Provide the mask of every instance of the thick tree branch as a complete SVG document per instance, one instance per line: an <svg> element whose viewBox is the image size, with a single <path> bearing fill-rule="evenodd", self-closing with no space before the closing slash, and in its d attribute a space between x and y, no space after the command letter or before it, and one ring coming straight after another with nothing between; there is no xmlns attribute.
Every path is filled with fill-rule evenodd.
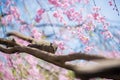
<svg viewBox="0 0 120 80"><path fill-rule="evenodd" d="M75 73L77 77L82 78L83 78L83 80L87 79L92 78L98 77L111 79L118 80L120 79L120 59L111 59L107 60L108 59L104 60L100 60L96 61L99 63L93 64L91 66L91 64L84 66L84 67L79 65L75 65L67 63L65 64L71 67Z"/></svg>
<svg viewBox="0 0 120 80"><path fill-rule="evenodd" d="M14 31L15 32L11 32L7 33L7 36L15 36L19 38L29 42L31 43L35 40L33 38L25 36L25 35L19 33Z"/></svg>
<svg viewBox="0 0 120 80"><path fill-rule="evenodd" d="M40 50L35 47L31 47L27 46L28 47L24 46L21 46L16 43L9 40L1 39L0 38L0 43L4 44L2 43L6 42L7 44L5 45L9 45L9 46L17 49L17 51L29 53L29 55L31 51L31 53L35 53L38 54L38 55L34 56L36 57L40 57L38 56L40 55L37 53L45 53L41 55L47 57L49 57L47 58L54 56L54 60L60 61L63 62L70 61L78 59L92 60L97 59L107 59L105 57L96 55L89 55L84 53L78 52L80 53L76 53L65 55L54 55L49 52L44 51ZM13 44L15 45L12 45Z"/></svg>
<svg viewBox="0 0 120 80"><path fill-rule="evenodd" d="M92 55L79 52L78 53L74 53L66 55L59 55L61 56L57 55L56 54L57 59L61 60L62 62L71 61L79 59L89 60L100 59L108 59L104 57L99 55Z"/></svg>
<svg viewBox="0 0 120 80"><path fill-rule="evenodd" d="M34 56L41 59L56 65L60 67L68 69L74 71L74 72L77 76L78 77L83 78L87 78L85 77L90 78L98 77L111 78L116 79L116 77L113 77L120 74L120 65L119 60L120 62L119 58L117 61L116 59L110 60L105 59L96 61L99 63L96 65L92 65L94 64L87 66L89 65L82 67L80 65L76 65L65 63L60 61L56 61L56 55L52 54L50 54L47 52L33 48L24 46L15 46L12 50L14 50L20 52L25 52ZM9 51L12 52L11 50L6 50L9 52Z"/></svg>
<svg viewBox="0 0 120 80"><path fill-rule="evenodd" d="M55 65L66 69L71 70L75 73L76 76L83 79L84 80L88 80L90 78L100 77L105 78L110 78L118 80L120 79L120 62L119 64L120 59L110 59L100 56L96 55L92 55L81 53L77 53L65 55L59 55L51 54L50 52L44 51L41 49L35 48L37 47L24 46L18 45L16 42L4 39L1 38L0 40L0 44L2 44L10 47L7 48L2 46L0 46L0 51L4 52L5 53L11 54L17 52L24 52L34 56L38 58L46 61L51 63ZM79 65L68 63L68 61L72 61L77 59L93 60L98 63L97 64L93 64L87 65L83 67Z"/></svg>
<svg viewBox="0 0 120 80"><path fill-rule="evenodd" d="M57 49L57 45L47 41L43 40L42 39L38 41L31 37L29 37L17 32L11 32L7 33L7 36L14 36L29 42L32 43L27 46L32 47L42 50L53 53L55 53Z"/></svg>
<svg viewBox="0 0 120 80"><path fill-rule="evenodd" d="M15 48L11 47L13 48L7 48L0 46L0 51L5 53L10 54L17 52Z"/></svg>
<svg viewBox="0 0 120 80"><path fill-rule="evenodd" d="M11 46L9 47L18 46L20 45L15 42L10 40L5 40L7 39L0 38L0 44L6 45L7 47Z"/></svg>

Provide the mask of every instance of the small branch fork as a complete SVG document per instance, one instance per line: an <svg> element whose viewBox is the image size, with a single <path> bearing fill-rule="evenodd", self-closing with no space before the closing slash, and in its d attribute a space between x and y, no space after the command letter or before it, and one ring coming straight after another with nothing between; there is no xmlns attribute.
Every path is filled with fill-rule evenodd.
<svg viewBox="0 0 120 80"><path fill-rule="evenodd" d="M8 36L15 36L19 38L27 41L31 43L30 45L34 44L33 43L39 46L39 48L37 47L31 46L27 45L29 46L24 46L19 44L12 40L8 40L6 39L0 38L0 44L5 46L0 46L0 51L5 53L8 54L14 54L16 52L20 52L18 53L24 52L29 54L38 58L46 61L60 67L70 70L72 70L75 74L77 78L81 78L83 80L89 80L91 78L96 78L96 77L112 79L116 80L120 80L120 59L112 59L108 58L98 55L93 55L82 53L81 52L75 53L64 55L56 55L54 54L57 48L53 43L50 43L50 45L47 44L50 42L44 42L40 41L40 42L33 39L33 38L25 36L17 32L11 32L6 35ZM82 59L89 61L94 61L98 64L90 64L83 67L83 66L71 63L69 61L77 60L81 60ZM53 49L54 49L54 51L52 50L52 51L48 49ZM46 46L43 45L47 45L48 46ZM45 46L44 47L43 47L41 46ZM52 45L52 48L51 47ZM54 48L55 46L55 49Z"/></svg>

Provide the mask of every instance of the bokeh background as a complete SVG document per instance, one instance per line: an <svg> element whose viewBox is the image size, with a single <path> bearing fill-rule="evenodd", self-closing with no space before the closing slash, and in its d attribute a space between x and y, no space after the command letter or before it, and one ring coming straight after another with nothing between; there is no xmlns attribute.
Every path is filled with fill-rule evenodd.
<svg viewBox="0 0 120 80"><path fill-rule="evenodd" d="M6 15L1 19L0 26L0 37L3 38L9 39L10 38L6 37L6 33L12 31L17 31L29 36L36 38L37 40L42 39L48 40L48 41L52 42L56 42L60 45L56 53L57 54L68 54L74 52L80 52L78 51L85 52L91 54L97 54L104 55L108 57L120 57L120 17L119 13L120 7L120 0L115 0L116 2L115 3L117 7L118 11L115 11L116 7L112 6L110 6L109 0L75 0L69 0L71 1L71 5L66 9L62 7L57 6L51 3L50 4L50 0L0 0L0 15ZM93 12L92 10L94 6L96 6L100 7L100 12L99 10L100 16L104 16L106 25L104 25L100 22L94 19L88 18L88 14L92 14ZM77 21L69 19L63 12L69 10L70 10L71 13L72 7L75 11L79 12L81 11L82 20L78 23ZM40 8L41 9L45 12L40 17L39 15L40 21L37 22L36 20L35 20L37 12ZM0 52L1 53L0 57L1 63L5 63L6 65L9 61L4 54ZM16 17L12 18L12 20L11 21L11 16L7 16L12 9L13 9L13 13L14 15L14 11L15 7L19 14L18 15L16 11ZM83 28L84 24L88 24L91 20L92 21L91 25L96 27L92 28L92 30L88 30L85 28ZM24 60L25 54L22 55L22 60L20 60L20 63L24 62L24 67L26 71L30 69L31 61L29 64L28 69L25 65L26 60ZM82 33L80 33L85 36L83 37L82 35L82 40L78 35L78 29L81 29L82 27ZM39 60L35 58L35 60L39 62L43 67L49 63L44 63L44 61L39 61ZM54 15L55 12L59 13L59 15L63 17L61 18L56 18ZM10 59L14 60L14 59L18 58L18 56L12 55ZM16 76L18 71L18 74L19 73L19 69L17 72L16 68L14 71ZM29 80L36 80L40 80L38 79L33 77ZM47 74L49 75L49 69L52 67L45 67L48 68ZM54 67L53 71L55 74L59 74L54 72L56 68L57 67ZM106 33L104 27L107 27L108 33L106 30ZM20 44L20 42L24 43L23 42L16 39ZM57 71L62 73L63 72L57 68L59 70ZM60 0L61 2L63 1L63 5L65 0ZM81 16L75 16L75 20L77 17L81 18L79 17ZM26 76L28 74L26 73L22 73ZM36 66L38 64L34 62L33 62ZM40 67L40 69L44 71L44 69ZM85 1L90 1L86 4ZM13 62L14 66L16 65L14 61ZM33 74L38 76L37 72L36 74ZM67 80L65 79L60 79L63 80ZM30 55L28 58L31 57ZM13 8L11 8L12 5ZM25 41L24 44L26 44ZM17 60L16 63L18 63ZM65 72L65 70L62 71ZM28 80L30 79L25 79Z"/></svg>

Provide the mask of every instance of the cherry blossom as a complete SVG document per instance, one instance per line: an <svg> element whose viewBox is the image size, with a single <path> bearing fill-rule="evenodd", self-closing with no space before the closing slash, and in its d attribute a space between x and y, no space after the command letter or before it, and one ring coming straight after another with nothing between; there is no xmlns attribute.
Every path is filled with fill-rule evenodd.
<svg viewBox="0 0 120 80"><path fill-rule="evenodd" d="M42 16L41 18L42 14L46 11L43 9L39 9L36 14L35 19L35 20L38 24L42 18Z"/></svg>
<svg viewBox="0 0 120 80"><path fill-rule="evenodd" d="M32 36L36 39L39 40L37 39L41 39L42 35L42 33L40 32L38 32L37 28L33 28L32 31L33 36L32 34Z"/></svg>
<svg viewBox="0 0 120 80"><path fill-rule="evenodd" d="M56 6L57 8L60 4L59 0L48 0L49 2L50 3Z"/></svg>
<svg viewBox="0 0 120 80"><path fill-rule="evenodd" d="M25 0L3 0L1 1L0 2L0 32L5 35L8 31L15 30L22 33L26 33L29 37L35 38L34 39L39 41L39 40L43 39L43 35L47 41L54 43L58 46L58 48L55 54L56 55L70 54L78 51L85 52L89 54L91 51L97 54L100 54L105 55L108 57L119 57L120 55L117 45L117 44L119 44L120 43L119 36L120 35L119 28L116 28L115 34L113 34L111 26L112 23L106 18L102 12L103 9L105 12L105 8L99 7L99 4L94 4L92 0L42 0L35 0L32 4L32 0L29 1ZM63 70L60 68L46 62L38 59L30 55L28 55L24 53L17 53L13 55L2 55L2 52L1 54L5 59L5 61L0 59L0 80L45 80L47 79L52 80L51 76L57 76L57 79L62 80L73 80L67 74L68 70ZM110 0L106 3L113 9L119 13L119 9L117 7L115 0ZM12 36L16 42L22 46L28 46L30 43L16 37ZM111 46L108 46L113 48L109 50L105 48L103 49L104 42L109 43L110 39L112 41L113 39L113 45L114 43L116 46L109 45ZM87 65L84 62L82 66L83 66ZM5 28L6 32L2 29ZM113 36L117 34L117 37ZM43 65L43 68L41 68L41 65ZM74 80L78 80L76 79L74 78Z"/></svg>
<svg viewBox="0 0 120 80"><path fill-rule="evenodd" d="M10 8L10 12L14 17L15 19L19 19L20 18L20 14L18 8L14 6L11 6Z"/></svg>
<svg viewBox="0 0 120 80"><path fill-rule="evenodd" d="M112 6L113 5L112 1L113 0L109 1L109 5Z"/></svg>

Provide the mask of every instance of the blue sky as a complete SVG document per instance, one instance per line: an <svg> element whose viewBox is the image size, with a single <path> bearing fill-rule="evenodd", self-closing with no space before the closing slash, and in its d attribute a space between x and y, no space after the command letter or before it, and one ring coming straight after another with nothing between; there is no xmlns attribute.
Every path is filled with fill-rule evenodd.
<svg viewBox="0 0 120 80"><path fill-rule="evenodd" d="M95 0L96 4L96 5L101 7L101 13L105 16L106 16L107 19L113 21L120 22L120 15L118 16L116 11L113 10L113 7L109 6L108 1L111 1L109 0ZM116 4L120 12L120 0L115 0L116 2Z"/></svg>

